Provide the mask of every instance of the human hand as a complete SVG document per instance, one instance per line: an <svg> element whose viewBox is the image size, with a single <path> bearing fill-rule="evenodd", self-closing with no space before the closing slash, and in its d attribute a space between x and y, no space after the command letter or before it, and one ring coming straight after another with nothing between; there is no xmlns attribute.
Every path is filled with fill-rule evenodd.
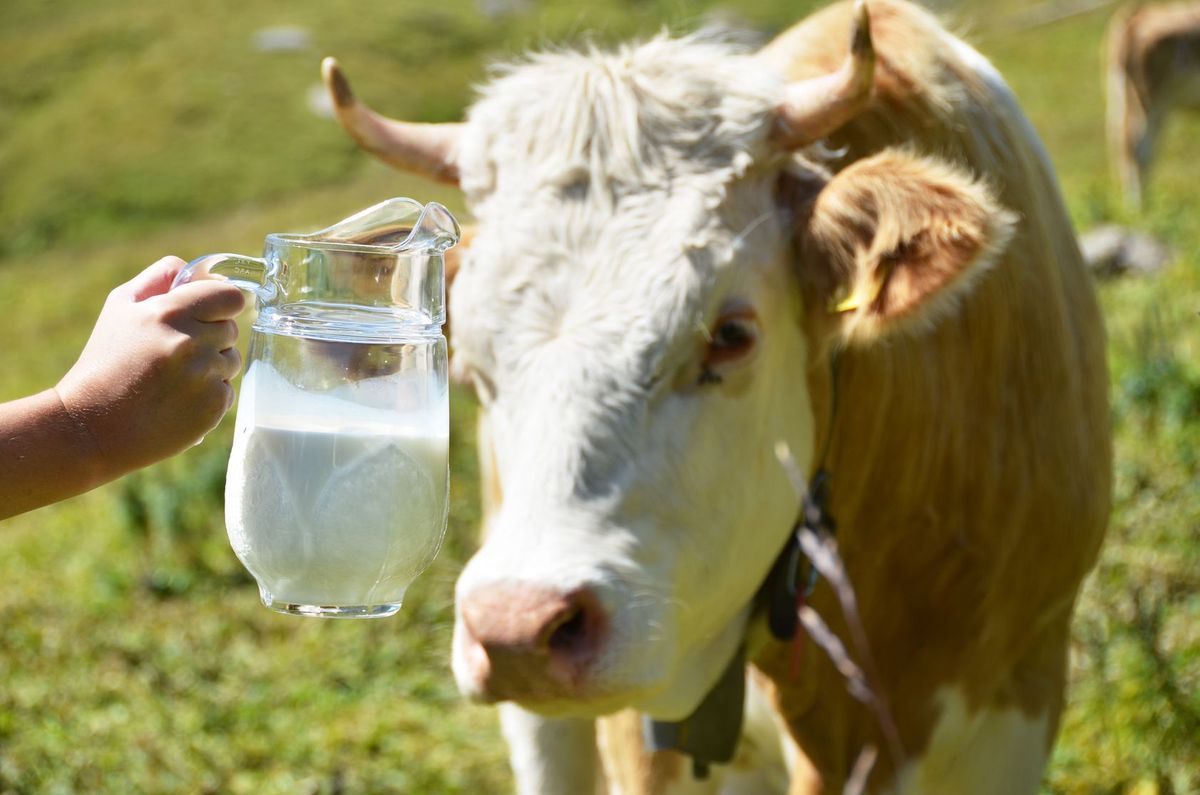
<svg viewBox="0 0 1200 795"><path fill-rule="evenodd" d="M235 347L238 330L233 318L243 309L246 300L240 290L223 280L204 279L170 290L173 279L186 264L178 257L165 257L110 293L79 359L55 389L66 410L94 442L101 472L111 478L181 452L214 428L231 405L234 394L229 382L241 368L241 357Z"/></svg>

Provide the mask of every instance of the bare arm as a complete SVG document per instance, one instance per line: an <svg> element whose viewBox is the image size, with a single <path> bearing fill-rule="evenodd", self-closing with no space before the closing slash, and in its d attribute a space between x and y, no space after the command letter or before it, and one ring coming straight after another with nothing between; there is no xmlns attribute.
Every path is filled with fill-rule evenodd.
<svg viewBox="0 0 1200 795"><path fill-rule="evenodd" d="M54 389L0 405L0 519L78 494L186 449L217 424L234 399L229 381L240 369L240 357L233 347L238 331L233 319L245 303L238 289L216 280L191 283L169 292L170 284L184 262L168 256L111 292L80 358Z"/></svg>
<svg viewBox="0 0 1200 795"><path fill-rule="evenodd" d="M104 481L102 470L94 445L84 430L75 424L54 391L50 389L36 395L0 404L0 519L88 490Z"/></svg>

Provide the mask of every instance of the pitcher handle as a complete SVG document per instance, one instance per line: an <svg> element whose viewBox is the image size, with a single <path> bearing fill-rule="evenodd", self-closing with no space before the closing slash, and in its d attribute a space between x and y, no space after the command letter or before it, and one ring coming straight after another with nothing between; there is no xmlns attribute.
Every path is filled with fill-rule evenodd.
<svg viewBox="0 0 1200 795"><path fill-rule="evenodd" d="M278 289L275 277L275 266L262 258L250 257L236 254L220 253L204 255L192 260L177 275L172 284L172 289L186 283L213 277L225 279L235 286L255 296L261 306L271 302L276 296Z"/></svg>

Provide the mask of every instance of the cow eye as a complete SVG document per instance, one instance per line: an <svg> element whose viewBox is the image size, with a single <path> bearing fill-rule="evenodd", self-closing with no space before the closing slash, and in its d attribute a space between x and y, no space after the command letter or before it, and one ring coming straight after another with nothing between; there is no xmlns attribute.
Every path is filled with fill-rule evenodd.
<svg viewBox="0 0 1200 795"><path fill-rule="evenodd" d="M710 348L715 351L730 352L739 351L753 345L756 330L752 322L744 319L730 319L721 323L714 332Z"/></svg>
<svg viewBox="0 0 1200 795"><path fill-rule="evenodd" d="M701 382L710 383L720 380L719 369L743 359L753 350L758 339L759 329L756 315L749 308L739 308L738 310L727 312L720 317L710 333L707 352L703 364L703 372L709 376Z"/></svg>

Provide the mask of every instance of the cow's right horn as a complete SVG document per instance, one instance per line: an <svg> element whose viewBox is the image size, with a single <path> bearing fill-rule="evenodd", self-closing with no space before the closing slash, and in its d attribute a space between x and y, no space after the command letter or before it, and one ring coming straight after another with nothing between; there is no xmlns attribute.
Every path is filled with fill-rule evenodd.
<svg viewBox="0 0 1200 795"><path fill-rule="evenodd" d="M871 37L869 14L864 0L855 0L854 23L848 55L840 68L831 74L792 83L786 87L784 98L778 109L774 139L786 149L798 149L825 137L857 115L868 103L873 88L876 57Z"/></svg>
<svg viewBox="0 0 1200 795"><path fill-rule="evenodd" d="M456 159L456 146L464 124L458 123L435 124L402 122L383 117L361 103L355 97L345 76L334 58L328 56L322 63L322 76L336 115L342 126L362 147L394 167L426 176L442 182L458 184L459 174Z"/></svg>

